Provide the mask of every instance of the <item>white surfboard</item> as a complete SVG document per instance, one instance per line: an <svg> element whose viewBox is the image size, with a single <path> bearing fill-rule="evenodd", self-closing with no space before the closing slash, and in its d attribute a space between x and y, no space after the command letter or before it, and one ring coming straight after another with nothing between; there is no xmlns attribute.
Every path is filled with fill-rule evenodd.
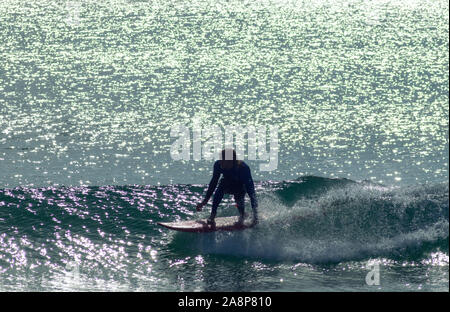
<svg viewBox="0 0 450 312"><path fill-rule="evenodd" d="M202 232L225 231L229 231L242 230L253 226L252 221L246 218L242 225L237 224L238 216L233 216L229 217L217 217L215 220L215 226L208 224L206 219L192 220L188 221L170 222L158 222L157 224L172 230L180 231L185 232Z"/></svg>

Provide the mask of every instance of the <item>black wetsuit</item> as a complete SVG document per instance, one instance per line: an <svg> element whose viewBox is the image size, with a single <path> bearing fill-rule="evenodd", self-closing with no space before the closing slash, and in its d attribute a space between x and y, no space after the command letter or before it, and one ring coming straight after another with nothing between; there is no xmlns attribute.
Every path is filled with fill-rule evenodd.
<svg viewBox="0 0 450 312"><path fill-rule="evenodd" d="M222 199L224 194L233 194L236 201L237 207L242 217L244 215L245 205L245 192L249 195L253 212L253 217L256 222L257 218L257 203L254 185L249 166L242 161L236 162L233 167L229 169L225 169L221 167L221 161L219 160L214 163L213 176L209 184L205 199L206 203L208 201L214 192L213 202L211 214L211 218L214 219L216 215L217 208ZM223 175L216 190L216 187L218 182L221 174Z"/></svg>

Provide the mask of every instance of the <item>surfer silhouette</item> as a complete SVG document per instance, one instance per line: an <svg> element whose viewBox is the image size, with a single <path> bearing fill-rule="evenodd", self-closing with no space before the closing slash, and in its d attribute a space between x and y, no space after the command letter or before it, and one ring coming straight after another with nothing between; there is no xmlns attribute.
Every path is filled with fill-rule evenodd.
<svg viewBox="0 0 450 312"><path fill-rule="evenodd" d="M214 191L214 194L211 214L207 221L211 225L215 224L215 218L218 206L223 198L224 194L233 194L240 216L238 220L238 224L243 224L245 216L245 194L247 193L250 198L253 215L252 225L258 224L257 205L258 207L255 191L254 184L249 166L242 161L236 159L236 153L234 149L224 149L221 153L221 160L217 160L214 164L213 171L213 175L211 180L204 200L197 205L197 211L201 211L203 206L207 204ZM223 176L219 183L220 175L224 175ZM219 182L217 189L215 188Z"/></svg>

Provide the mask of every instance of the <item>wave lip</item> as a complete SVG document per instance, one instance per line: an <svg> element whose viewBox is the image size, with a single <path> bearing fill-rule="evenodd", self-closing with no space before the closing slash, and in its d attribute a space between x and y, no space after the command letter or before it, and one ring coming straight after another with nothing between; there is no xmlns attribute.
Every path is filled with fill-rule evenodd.
<svg viewBox="0 0 450 312"><path fill-rule="evenodd" d="M260 197L261 224L255 229L237 233L217 235L214 243L204 250L209 252L276 260L290 260L311 263L334 263L338 262L369 259L373 257L386 257L390 259L412 261L428 258L431 252L442 251L448 255L449 219L448 184L424 185L401 188L395 188L364 182L356 182L345 179L331 179L316 177L306 177L285 183L275 191L266 193Z"/></svg>

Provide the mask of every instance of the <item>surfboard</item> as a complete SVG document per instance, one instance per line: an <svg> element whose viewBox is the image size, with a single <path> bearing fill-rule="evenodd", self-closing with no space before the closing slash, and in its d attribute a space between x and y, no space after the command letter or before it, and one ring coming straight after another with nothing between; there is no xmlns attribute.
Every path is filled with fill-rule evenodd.
<svg viewBox="0 0 450 312"><path fill-rule="evenodd" d="M170 222L158 222L157 224L166 228L173 230L185 232L203 232L226 231L230 231L241 230L252 227L253 225L250 219L245 219L242 225L237 224L238 216L232 216L230 217L217 217L215 220L215 226L208 224L206 219L192 220L188 221Z"/></svg>

